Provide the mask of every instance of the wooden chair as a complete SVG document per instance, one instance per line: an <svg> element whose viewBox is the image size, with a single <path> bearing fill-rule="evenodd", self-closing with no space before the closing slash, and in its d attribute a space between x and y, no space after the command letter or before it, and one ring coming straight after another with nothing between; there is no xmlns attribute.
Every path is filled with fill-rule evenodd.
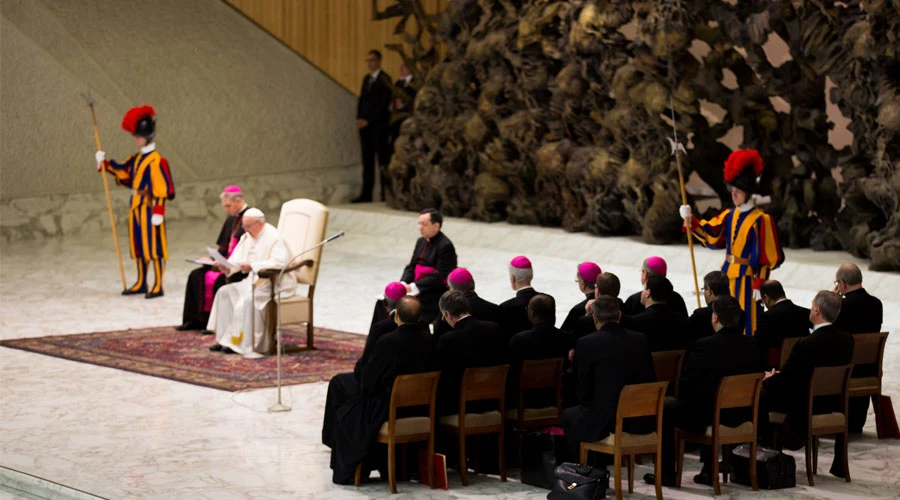
<svg viewBox="0 0 900 500"><path fill-rule="evenodd" d="M750 466L751 484L754 491L758 491L756 464L756 441L758 425L758 416L759 396L764 374L759 373L723 377L720 381L715 402L712 426L707 427L704 434L691 434L675 428L675 438L677 454L676 469L676 487L680 487L683 470L684 446L686 441L710 445L714 494L721 495L719 477L719 460L718 456L720 447L727 446L724 452L725 468L723 481L727 483L727 471L731 445L745 443L750 443ZM752 419L735 427L726 426L720 423L721 410L732 408L752 408Z"/></svg>
<svg viewBox="0 0 900 500"><path fill-rule="evenodd" d="M275 315L276 304L274 300L269 305L270 311L269 318L278 320L269 322L267 336L273 339L275 331L271 325L297 323L307 323L307 336L306 349L314 349L313 303L314 293L320 266L323 247L319 247L296 260L301 264L293 266L291 270L300 285L309 285L306 296L299 294L281 299L280 309ZM278 229L288 248L289 258L293 258L305 250L324 240L329 211L325 205L310 199L296 199L283 203L278 224ZM275 280L278 273L267 269L267 273L259 272L260 276ZM270 342L271 348L265 350L274 351L274 342ZM276 287L272 286L273 294Z"/></svg>
<svg viewBox="0 0 900 500"><path fill-rule="evenodd" d="M792 337L783 339L781 346L780 353L780 358L778 368L780 370L784 367L794 346L801 340L806 337Z"/></svg>
<svg viewBox="0 0 900 500"><path fill-rule="evenodd" d="M814 476L817 472L818 441L816 436L843 434L843 446L841 450L835 449L835 454L842 453L844 460L844 476L846 482L850 482L848 455L848 411L849 385L851 365L830 367L816 367L811 378L808 402L808 440L806 446L806 466L809 485L814 486ZM823 414L813 414L813 408L814 398L824 396L839 396L840 402L840 411Z"/></svg>
<svg viewBox="0 0 900 500"><path fill-rule="evenodd" d="M651 353L653 358L657 380L660 382L664 381L669 383L668 395L666 399L677 397L678 385L686 350L671 350L669 351L660 351Z"/></svg>
<svg viewBox="0 0 900 500"><path fill-rule="evenodd" d="M466 437L498 433L498 450L501 481L506 481L506 469L504 451L504 420L501 412L505 407L505 398L506 378L510 365L489 367L467 368L463 376L460 391L460 405L458 414L440 417L439 422L442 429L458 436L461 481L463 486L469 486L466 461ZM481 413L466 413L466 403L470 401L482 401L484 400L498 400L498 410Z"/></svg>
<svg viewBox="0 0 900 500"><path fill-rule="evenodd" d="M391 394L388 420L381 426L376 441L387 444L388 454L388 473L391 493L396 493L395 446L400 443L427 441L427 466L429 483L434 489L434 440L435 400L440 372L431 372L398 376L394 382ZM429 406L429 417L418 417L396 418L397 408ZM355 486L359 487L361 480L362 463L356 467Z"/></svg>
<svg viewBox="0 0 900 500"><path fill-rule="evenodd" d="M874 412L876 419L876 428L880 437L883 427L880 397L882 393L883 359L888 332L860 334L854 334L854 349L852 361L853 366L873 364L877 365L877 375L865 377L851 377L849 383L849 397L871 397Z"/></svg>
<svg viewBox="0 0 900 500"><path fill-rule="evenodd" d="M519 377L518 400L518 409L511 409L506 411L506 419L515 421L517 429L534 429L560 425L562 412L562 400L561 396L562 384L562 371L564 363L563 357L540 360L522 360ZM553 388L555 392L555 405L542 408L525 408L525 393L532 390Z"/></svg>
<svg viewBox="0 0 900 500"><path fill-rule="evenodd" d="M655 453L656 498L662 500L661 470L662 416L667 382L655 382L653 383L625 385L620 393L616 415L615 432L603 440L595 442L581 442L580 447L580 463L586 466L589 451L594 451L614 456L615 491L617 500L622 500L621 479L621 469L623 456L628 456L628 492L633 493L635 455L646 453ZM655 415L656 419L656 431L648 434L631 434L623 431L623 419Z"/></svg>

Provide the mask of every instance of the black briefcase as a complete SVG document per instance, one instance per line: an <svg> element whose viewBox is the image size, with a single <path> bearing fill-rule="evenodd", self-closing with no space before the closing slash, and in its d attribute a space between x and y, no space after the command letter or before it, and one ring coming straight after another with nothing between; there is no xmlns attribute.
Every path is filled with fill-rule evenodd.
<svg viewBox="0 0 900 500"><path fill-rule="evenodd" d="M555 478L552 490L547 496L547 500L598 500L606 498L606 494L609 484L609 471L573 463L563 463L557 467L554 474Z"/></svg>
<svg viewBox="0 0 900 500"><path fill-rule="evenodd" d="M533 431L524 433L522 437L521 460L521 475L520 479L522 483L550 490L555 478L554 472L560 460L562 451L565 446L565 435L552 435L546 432Z"/></svg>
<svg viewBox="0 0 900 500"><path fill-rule="evenodd" d="M778 451L757 446L757 479L759 488L769 490L791 488L796 486L796 465L793 457ZM749 486L751 485L749 456L751 447L747 444L743 444L733 449L730 461L730 473L734 483Z"/></svg>

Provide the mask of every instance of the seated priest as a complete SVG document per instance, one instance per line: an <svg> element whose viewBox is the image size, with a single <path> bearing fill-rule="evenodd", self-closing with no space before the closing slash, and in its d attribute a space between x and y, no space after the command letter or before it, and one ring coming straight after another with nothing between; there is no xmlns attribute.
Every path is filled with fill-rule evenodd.
<svg viewBox="0 0 900 500"><path fill-rule="evenodd" d="M251 278L237 283L225 285L216 293L206 331L216 334L216 342L209 350L243 354L247 357L254 357L258 354L268 353L273 342L269 335L264 335L267 318L266 309L272 294L270 279L259 279L257 273L264 269L279 269L286 265L290 258L287 246L276 228L265 222L264 213L254 207L244 213L242 224L245 233L241 238L228 260L231 267L226 268L217 264L214 268L228 276L238 272L250 273ZM293 296L297 286L296 278L291 272L282 277L277 289L283 298Z"/></svg>
<svg viewBox="0 0 900 500"><path fill-rule="evenodd" d="M369 361L361 371L358 385L351 376L337 375L329 385L322 434L322 442L331 449L330 465L333 471L332 481L336 484L353 484L356 465L363 463L362 479L366 479L373 468L385 471L385 452L372 449L380 429L389 416L389 405L394 381L397 376L437 370L437 357L434 340L421 322L421 305L415 297L403 297L398 301L395 318L398 329L381 337L377 342Z"/></svg>
<svg viewBox="0 0 900 500"><path fill-rule="evenodd" d="M585 295L584 299L573 306L559 329L573 335L576 331L578 321L587 316L586 309L587 302L595 298L596 279L601 273L601 269L596 263L590 262L584 262L578 265L575 282L580 292Z"/></svg>
<svg viewBox="0 0 900 500"><path fill-rule="evenodd" d="M235 273L226 278L225 274L215 270L209 265L205 265L193 270L189 275L186 286L182 322L176 329L180 331L191 330L201 330L207 325L214 296L220 287L228 283L234 283L247 276L242 273ZM226 187L220 195L221 204L227 215L217 240L217 250L226 258L230 256L244 232L242 225L242 218L245 211L249 208L245 202L241 188L235 185L231 185Z"/></svg>

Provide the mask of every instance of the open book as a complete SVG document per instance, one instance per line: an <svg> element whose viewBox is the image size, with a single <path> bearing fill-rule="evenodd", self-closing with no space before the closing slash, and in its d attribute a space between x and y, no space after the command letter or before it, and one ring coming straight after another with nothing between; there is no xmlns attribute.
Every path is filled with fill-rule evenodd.
<svg viewBox="0 0 900 500"><path fill-rule="evenodd" d="M214 261L222 267L234 271L239 270L240 266L235 265L231 263L222 255L221 255L217 249L209 247L207 247L207 251Z"/></svg>

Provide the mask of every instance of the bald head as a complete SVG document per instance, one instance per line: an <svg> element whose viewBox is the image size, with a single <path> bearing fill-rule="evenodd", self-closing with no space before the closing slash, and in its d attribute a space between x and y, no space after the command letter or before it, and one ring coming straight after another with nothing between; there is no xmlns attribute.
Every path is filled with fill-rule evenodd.
<svg viewBox="0 0 900 500"><path fill-rule="evenodd" d="M845 295L849 292L862 288L862 275L861 271L857 265L852 263L845 263L838 268L835 277L835 291Z"/></svg>
<svg viewBox="0 0 900 500"><path fill-rule="evenodd" d="M421 304L417 298L409 296L405 296L397 302L396 309L397 312L395 320L398 325L412 324L416 324L420 321L421 315Z"/></svg>

